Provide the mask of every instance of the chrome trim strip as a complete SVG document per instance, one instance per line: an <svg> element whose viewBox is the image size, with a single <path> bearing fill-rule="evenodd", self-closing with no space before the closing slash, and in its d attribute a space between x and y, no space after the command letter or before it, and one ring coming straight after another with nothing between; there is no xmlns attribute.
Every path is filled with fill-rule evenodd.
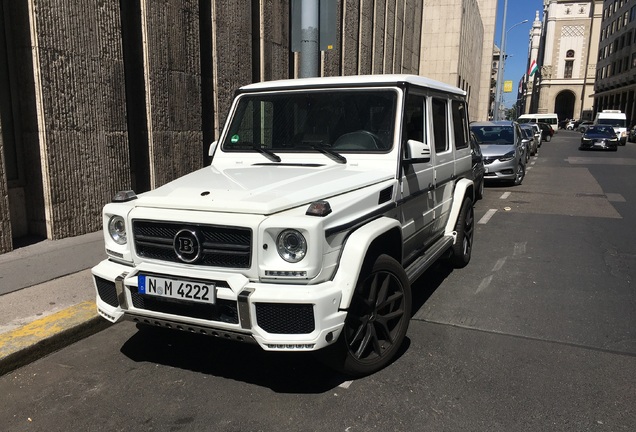
<svg viewBox="0 0 636 432"><path fill-rule="evenodd" d="M119 305L121 309L126 310L129 308L125 292L124 278L129 274L125 272L115 278L115 286Z"/></svg>
<svg viewBox="0 0 636 432"><path fill-rule="evenodd" d="M252 325L251 323L250 310L249 298L254 291L254 288L246 288L239 293L237 298L238 308L238 312L241 328L246 329L251 329Z"/></svg>

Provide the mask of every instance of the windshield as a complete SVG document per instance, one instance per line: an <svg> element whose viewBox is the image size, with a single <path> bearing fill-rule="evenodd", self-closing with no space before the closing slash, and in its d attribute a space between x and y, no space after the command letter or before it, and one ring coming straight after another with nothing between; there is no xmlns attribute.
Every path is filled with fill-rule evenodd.
<svg viewBox="0 0 636 432"><path fill-rule="evenodd" d="M306 151L313 152L323 149L335 152L386 152L392 148L396 108L397 92L393 90L343 90L288 92L272 94L248 94L241 96L235 115L231 123L228 134L222 144L224 151L251 151L266 150L270 152Z"/></svg>
<svg viewBox="0 0 636 432"><path fill-rule="evenodd" d="M489 144L514 145L514 132L512 126L471 126L471 130L475 135L480 144Z"/></svg>
<svg viewBox="0 0 636 432"><path fill-rule="evenodd" d="M626 121L625 119L613 118L599 118L597 122L600 125L606 125L625 128L626 126Z"/></svg>

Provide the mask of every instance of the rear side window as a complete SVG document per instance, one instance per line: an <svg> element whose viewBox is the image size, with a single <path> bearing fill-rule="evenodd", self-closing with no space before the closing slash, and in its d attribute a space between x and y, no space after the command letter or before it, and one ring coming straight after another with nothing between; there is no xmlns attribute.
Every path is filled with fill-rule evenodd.
<svg viewBox="0 0 636 432"><path fill-rule="evenodd" d="M468 123L466 107L464 102L456 101L452 101L452 114L453 128L455 147L457 149L467 148L469 144L468 131Z"/></svg>
<svg viewBox="0 0 636 432"><path fill-rule="evenodd" d="M432 98L432 109L433 131L436 153L441 153L448 150L447 133L447 103L446 99Z"/></svg>

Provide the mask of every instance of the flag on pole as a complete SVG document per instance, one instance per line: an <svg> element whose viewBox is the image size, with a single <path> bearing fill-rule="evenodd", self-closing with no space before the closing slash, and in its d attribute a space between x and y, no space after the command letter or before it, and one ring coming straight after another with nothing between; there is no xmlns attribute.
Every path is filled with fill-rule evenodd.
<svg viewBox="0 0 636 432"><path fill-rule="evenodd" d="M533 76L534 73L537 72L538 68L538 64L537 66L536 60L533 60L531 64L529 69L528 74L529 77Z"/></svg>

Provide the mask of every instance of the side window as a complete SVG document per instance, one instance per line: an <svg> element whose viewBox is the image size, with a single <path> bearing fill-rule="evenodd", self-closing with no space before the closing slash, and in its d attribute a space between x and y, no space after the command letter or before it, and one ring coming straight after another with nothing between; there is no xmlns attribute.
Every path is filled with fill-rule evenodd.
<svg viewBox="0 0 636 432"><path fill-rule="evenodd" d="M435 149L436 153L441 153L448 150L447 129L447 103L446 99L432 98L432 114L433 132L435 144Z"/></svg>
<svg viewBox="0 0 636 432"><path fill-rule="evenodd" d="M452 101L452 114L455 148L460 149L468 147L469 143L468 130L468 123L466 107L465 103L460 101Z"/></svg>
<svg viewBox="0 0 636 432"><path fill-rule="evenodd" d="M424 96L409 94L406 99L404 119L404 126L403 133L405 138L404 141L409 140L414 140L422 142L426 142L425 111Z"/></svg>

